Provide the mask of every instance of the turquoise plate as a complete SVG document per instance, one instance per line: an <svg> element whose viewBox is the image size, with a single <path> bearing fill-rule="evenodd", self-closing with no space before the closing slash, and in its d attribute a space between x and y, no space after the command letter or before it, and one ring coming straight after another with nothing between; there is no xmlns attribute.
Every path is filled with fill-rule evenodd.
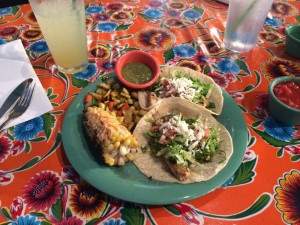
<svg viewBox="0 0 300 225"><path fill-rule="evenodd" d="M221 185L228 180L239 167L246 151L248 135L245 121L243 116L239 107L226 91L223 91L224 101L224 107L221 115L215 118L226 127L232 136L234 149L233 154L228 163L218 174L208 181L189 184L185 184L169 183L152 180L150 180L139 171L132 162L128 163L122 167L109 167L104 164L99 156L99 154L88 141L82 125L82 114L84 107L83 103L84 97L88 92L95 91L97 84L101 80L96 80L85 88L78 94L69 107L67 111L63 122L62 137L64 148L67 156L73 167L82 177L86 181L99 190L107 194L126 201L134 202L143 204L158 205L172 204L193 199L208 193Z"/></svg>

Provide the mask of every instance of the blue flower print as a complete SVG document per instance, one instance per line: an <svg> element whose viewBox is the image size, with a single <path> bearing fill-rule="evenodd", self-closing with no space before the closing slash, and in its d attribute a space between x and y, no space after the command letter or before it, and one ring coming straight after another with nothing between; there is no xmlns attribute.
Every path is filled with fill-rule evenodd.
<svg viewBox="0 0 300 225"><path fill-rule="evenodd" d="M43 41L38 41L31 44L29 48L29 50L35 53L41 53L41 54L49 51L48 45L47 45L46 41L42 40Z"/></svg>
<svg viewBox="0 0 300 225"><path fill-rule="evenodd" d="M188 10L184 12L183 15L184 17L191 20L196 19L198 19L203 15L197 11L193 10Z"/></svg>
<svg viewBox="0 0 300 225"><path fill-rule="evenodd" d="M84 70L78 73L74 73L73 76L78 79L85 80L87 80L95 75L96 75L97 71L97 67L93 64L89 64L87 68Z"/></svg>
<svg viewBox="0 0 300 225"><path fill-rule="evenodd" d="M121 220L117 219L118 220L111 219L110 220L104 223L104 225L126 225L126 222L121 223Z"/></svg>
<svg viewBox="0 0 300 225"><path fill-rule="evenodd" d="M265 24L272 26L279 27L281 27L282 23L281 21L280 21L276 18L270 19L272 18L266 18Z"/></svg>
<svg viewBox="0 0 300 225"><path fill-rule="evenodd" d="M196 50L192 47L186 44L182 44L182 45L175 46L173 49L174 54L179 57L186 58L194 56L196 54Z"/></svg>
<svg viewBox="0 0 300 225"><path fill-rule="evenodd" d="M114 22L105 22L103 23L99 23L98 26L97 25L99 31L108 32L110 32L115 31L118 26L118 24Z"/></svg>
<svg viewBox="0 0 300 225"><path fill-rule="evenodd" d="M37 218L27 215L25 217L23 216L18 217L17 221L12 222L12 225L39 225L42 223L39 221L35 219Z"/></svg>
<svg viewBox="0 0 300 225"><path fill-rule="evenodd" d="M234 175L232 175L226 182L221 185L224 189L225 188L229 186L232 182L234 179Z"/></svg>
<svg viewBox="0 0 300 225"><path fill-rule="evenodd" d="M269 134L271 136L279 140L284 141L290 141L293 137L293 133L294 135L295 131L292 127L292 126L286 124L276 120L274 118L270 117L269 117L263 122L265 132Z"/></svg>
<svg viewBox="0 0 300 225"><path fill-rule="evenodd" d="M2 45L6 43L6 41L4 39L0 38L0 45Z"/></svg>
<svg viewBox="0 0 300 225"><path fill-rule="evenodd" d="M217 67L222 74L237 74L240 70L240 68L238 64L232 60L228 58L225 59L217 63Z"/></svg>
<svg viewBox="0 0 300 225"><path fill-rule="evenodd" d="M7 7L5 8L0 8L0 16L8 15L13 12L13 8L11 7Z"/></svg>
<svg viewBox="0 0 300 225"><path fill-rule="evenodd" d="M37 134L43 130L44 121L43 120L41 116L40 116L33 119L17 125L15 127L13 133L17 140L26 140L34 138Z"/></svg>
<svg viewBox="0 0 300 225"><path fill-rule="evenodd" d="M103 7L99 6L91 6L87 8L86 11L87 13L91 14L95 14L99 13L103 11Z"/></svg>
<svg viewBox="0 0 300 225"><path fill-rule="evenodd" d="M163 12L157 9L149 9L145 11L145 15L151 18L156 19L160 18L162 16Z"/></svg>

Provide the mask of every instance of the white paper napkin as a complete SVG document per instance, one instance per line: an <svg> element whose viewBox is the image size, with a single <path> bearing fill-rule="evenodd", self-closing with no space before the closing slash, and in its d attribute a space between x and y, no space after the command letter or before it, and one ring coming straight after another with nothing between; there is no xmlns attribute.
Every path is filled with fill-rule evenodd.
<svg viewBox="0 0 300 225"><path fill-rule="evenodd" d="M2 105L10 93L23 81L28 78L33 78L33 82L35 82L35 89L33 95L32 100L29 107L25 113L19 117L11 121L2 129L7 128L32 119L52 110L53 108L47 96L45 91L40 82L31 64L20 39L16 40L0 46L0 107ZM0 124L7 118L7 114L0 119Z"/></svg>

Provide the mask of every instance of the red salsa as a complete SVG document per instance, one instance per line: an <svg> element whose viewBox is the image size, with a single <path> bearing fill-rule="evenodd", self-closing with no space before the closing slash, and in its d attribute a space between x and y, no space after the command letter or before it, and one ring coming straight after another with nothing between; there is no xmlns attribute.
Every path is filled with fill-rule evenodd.
<svg viewBox="0 0 300 225"><path fill-rule="evenodd" d="M285 82L282 82L278 84L275 85L273 91L275 95L280 101L289 106L296 109L300 110L300 83L289 81Z"/></svg>

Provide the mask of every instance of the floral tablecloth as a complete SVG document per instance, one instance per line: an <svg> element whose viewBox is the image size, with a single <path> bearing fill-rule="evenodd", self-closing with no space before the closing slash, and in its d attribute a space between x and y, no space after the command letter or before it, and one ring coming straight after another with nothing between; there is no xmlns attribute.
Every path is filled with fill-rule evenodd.
<svg viewBox="0 0 300 225"><path fill-rule="evenodd" d="M271 17L267 18L257 44L251 52L239 54L226 50L222 43L227 13L227 5L211 0L121 0L117 1L101 0L86 0L86 20L89 51L89 67L82 72L75 74L65 74L58 72L29 4L0 9L0 45L16 39L21 39L27 54L54 108L51 112L0 132L0 224L103 224L107 225L180 224L300 224L300 127L286 125L274 119L267 108L268 96L267 88L270 81L279 76L300 76L300 60L285 54L285 28L300 21L300 1L275 1L271 10ZM62 143L62 124L67 108L79 92L98 77L114 71L116 61L124 52L139 49L149 52L157 58L161 65L175 65L188 67L201 72L211 77L234 98L246 120L248 131L248 143L246 153L237 171L221 186L201 197L176 204L156 206L137 204L120 200L95 189L82 179L67 160Z"/></svg>

